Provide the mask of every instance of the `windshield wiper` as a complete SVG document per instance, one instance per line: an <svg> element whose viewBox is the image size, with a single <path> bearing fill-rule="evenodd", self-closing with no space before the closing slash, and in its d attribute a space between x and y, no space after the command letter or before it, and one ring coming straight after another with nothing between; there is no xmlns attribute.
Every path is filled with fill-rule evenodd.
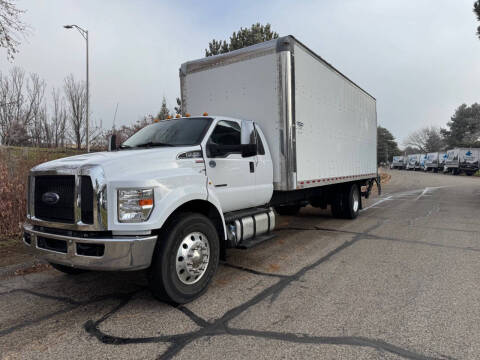
<svg viewBox="0 0 480 360"><path fill-rule="evenodd" d="M173 147L174 145L166 143L156 142L149 142L141 144L134 146L137 147L153 147L160 146Z"/></svg>

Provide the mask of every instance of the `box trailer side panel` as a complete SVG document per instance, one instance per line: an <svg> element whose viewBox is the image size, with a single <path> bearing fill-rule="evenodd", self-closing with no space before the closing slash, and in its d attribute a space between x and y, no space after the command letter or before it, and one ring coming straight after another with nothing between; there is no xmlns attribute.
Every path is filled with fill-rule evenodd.
<svg viewBox="0 0 480 360"><path fill-rule="evenodd" d="M377 124L375 99L348 80L299 44L295 42L294 49L294 101L296 141L297 184L315 181L329 182L338 179L349 179L375 177L377 172L376 144Z"/></svg>
<svg viewBox="0 0 480 360"><path fill-rule="evenodd" d="M270 150L274 169L273 179L275 188L279 190L286 171L284 167L285 157L282 152L283 145L284 118L282 110L282 87L280 83L279 73L281 70L279 56L273 44L269 50L264 47L259 48L260 54L252 52L246 54L241 51L233 52L224 56L215 63L204 66L192 66L188 63L182 66L181 83L183 112L198 115L207 112L211 115L221 115L255 121L260 125L265 136Z"/></svg>

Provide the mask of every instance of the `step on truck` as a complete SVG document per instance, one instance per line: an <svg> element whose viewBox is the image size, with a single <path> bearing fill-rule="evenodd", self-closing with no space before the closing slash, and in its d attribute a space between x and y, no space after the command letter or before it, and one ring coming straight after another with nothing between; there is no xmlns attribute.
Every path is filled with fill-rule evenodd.
<svg viewBox="0 0 480 360"><path fill-rule="evenodd" d="M176 303L187 303L203 293L216 271L220 259L225 257L228 248L249 248L271 238L276 222L276 213L292 215L308 204L321 208L331 207L333 215L339 218L354 219L362 208L362 196L368 197L377 177L376 140L377 126L375 98L293 37L287 36L232 52L185 63L181 66L180 75L183 116L153 123L140 130L117 148L112 139L110 152L90 153L43 163L33 168L29 174L28 208L23 241L62 272L71 273L87 270L135 270L146 269L151 291L156 298Z"/></svg>

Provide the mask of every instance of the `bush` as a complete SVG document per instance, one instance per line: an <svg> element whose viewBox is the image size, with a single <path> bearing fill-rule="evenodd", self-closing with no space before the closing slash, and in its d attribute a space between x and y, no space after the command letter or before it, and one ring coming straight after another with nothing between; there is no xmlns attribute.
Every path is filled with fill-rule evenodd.
<svg viewBox="0 0 480 360"><path fill-rule="evenodd" d="M78 152L70 149L55 149L16 147L8 147L0 146L0 241L20 237L22 233L22 225L26 217L26 200L27 182L29 170L36 165L41 163L59 158L78 154Z"/></svg>

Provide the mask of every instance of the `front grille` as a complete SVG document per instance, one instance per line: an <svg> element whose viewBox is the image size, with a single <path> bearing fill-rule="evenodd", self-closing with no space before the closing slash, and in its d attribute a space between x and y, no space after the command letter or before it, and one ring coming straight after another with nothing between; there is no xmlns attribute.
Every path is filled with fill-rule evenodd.
<svg viewBox="0 0 480 360"><path fill-rule="evenodd" d="M43 220L67 223L74 223L74 204L75 182L75 176L71 175L45 175L35 177L35 192L34 201L35 217ZM47 193L51 193L59 195L57 201L49 201L43 196Z"/></svg>
<svg viewBox="0 0 480 360"><path fill-rule="evenodd" d="M88 224L93 224L93 190L91 178L88 176L81 176L81 219L83 223Z"/></svg>

